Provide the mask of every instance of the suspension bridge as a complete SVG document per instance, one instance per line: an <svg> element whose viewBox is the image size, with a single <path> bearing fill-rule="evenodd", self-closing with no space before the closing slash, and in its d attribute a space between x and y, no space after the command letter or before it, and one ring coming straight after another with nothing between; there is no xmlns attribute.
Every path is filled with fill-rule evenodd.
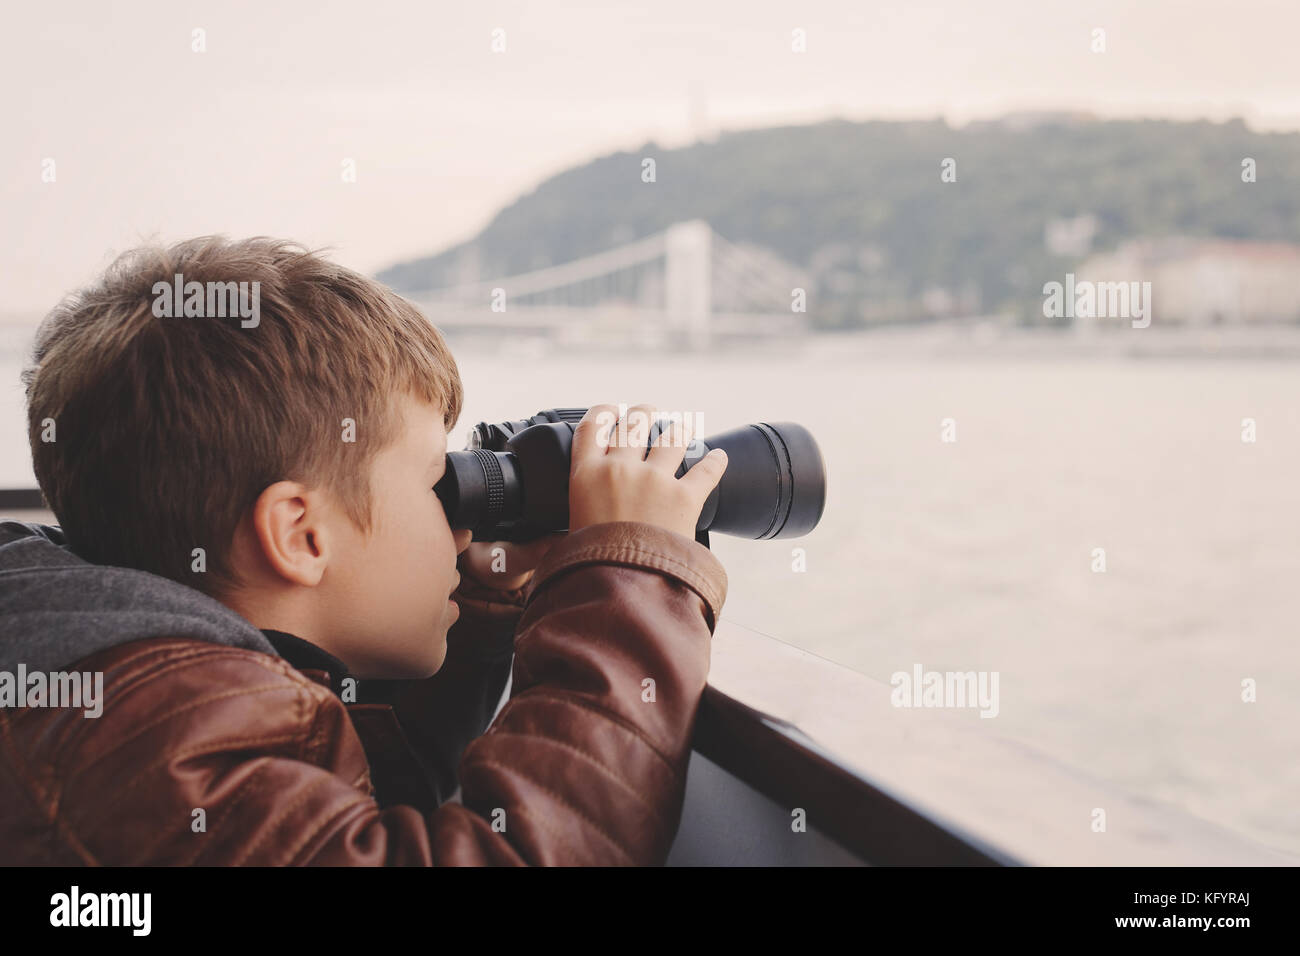
<svg viewBox="0 0 1300 956"><path fill-rule="evenodd" d="M790 341L807 331L807 314L798 307L809 282L805 273L763 248L729 242L714 232L706 221L694 220L675 224L660 232L577 260L511 276L406 294L443 332L457 337L476 336L542 338L563 346L668 346L701 350L729 344Z"/></svg>

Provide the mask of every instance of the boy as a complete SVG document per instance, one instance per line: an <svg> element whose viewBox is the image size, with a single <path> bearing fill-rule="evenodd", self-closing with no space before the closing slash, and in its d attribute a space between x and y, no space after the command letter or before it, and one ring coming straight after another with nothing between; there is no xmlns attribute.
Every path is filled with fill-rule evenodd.
<svg viewBox="0 0 1300 956"><path fill-rule="evenodd" d="M646 453L648 406L634 408L624 448L606 442L613 405L594 406L574 433L568 534L505 550L505 572L489 546L451 528L434 491L463 398L457 368L438 332L408 303L374 282L284 241L204 238L124 255L96 285L63 302L43 323L25 380L36 477L60 527L0 522L0 670L103 679L98 717L64 706L0 706L0 864L234 865L649 864L664 861L679 822L692 725L707 674L710 639L727 590L724 568L692 535L703 502L725 469L725 455L710 454L678 481L684 437L671 429ZM511 697L486 731L512 667ZM220 295L238 287L241 308L221 308ZM184 290L183 311L162 300Z"/></svg>

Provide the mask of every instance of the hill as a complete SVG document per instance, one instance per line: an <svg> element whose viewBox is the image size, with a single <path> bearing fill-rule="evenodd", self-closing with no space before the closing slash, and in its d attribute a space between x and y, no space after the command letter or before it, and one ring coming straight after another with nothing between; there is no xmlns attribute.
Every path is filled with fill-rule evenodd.
<svg viewBox="0 0 1300 956"><path fill-rule="evenodd" d="M499 277L582 257L656 232L677 221L703 217L726 239L761 244L811 272L810 315L818 327L848 327L942 311L979 312L1008 308L1032 318L1044 280L1058 278L1089 250L1052 253L1043 239L1050 221L1093 216L1091 251L1111 249L1127 238L1172 235L1300 241L1300 134L1254 133L1241 122L1101 121L1079 116L1046 114L950 127L944 122L846 122L734 132L680 149L666 150L651 142L639 149L602 157L553 177L508 206L471 242L384 270L378 277L402 292ZM641 160L655 157L657 182L641 182ZM1242 182L1242 160L1256 160L1257 182ZM955 159L956 181L941 182L941 162Z"/></svg>

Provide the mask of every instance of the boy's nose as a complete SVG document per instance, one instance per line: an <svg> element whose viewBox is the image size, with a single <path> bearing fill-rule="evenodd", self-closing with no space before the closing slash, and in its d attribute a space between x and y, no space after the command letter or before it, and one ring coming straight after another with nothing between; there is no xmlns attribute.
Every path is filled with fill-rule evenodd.
<svg viewBox="0 0 1300 956"><path fill-rule="evenodd" d="M464 552L468 547L472 540L472 530L468 529L459 529L454 531L454 539L457 554Z"/></svg>

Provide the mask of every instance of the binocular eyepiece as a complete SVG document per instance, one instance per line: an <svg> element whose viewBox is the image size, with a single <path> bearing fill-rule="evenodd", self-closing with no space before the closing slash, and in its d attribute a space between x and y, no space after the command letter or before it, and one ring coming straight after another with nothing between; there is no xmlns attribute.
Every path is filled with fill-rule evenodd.
<svg viewBox="0 0 1300 956"><path fill-rule="evenodd" d="M473 529L473 540L525 541L568 529L570 457L574 430L587 413L587 408L559 408L543 410L529 419L490 424L481 422L471 431L468 450L447 453L446 471L435 487L453 529ZM697 539L706 544L709 530L750 539L788 538L805 535L819 523L825 505L826 477L823 456L811 434L799 424L782 422L744 425L703 439L691 439L676 475L679 479L712 449L723 448L729 463L720 481L707 498L697 522ZM647 441L648 450L667 423L653 423Z"/></svg>

